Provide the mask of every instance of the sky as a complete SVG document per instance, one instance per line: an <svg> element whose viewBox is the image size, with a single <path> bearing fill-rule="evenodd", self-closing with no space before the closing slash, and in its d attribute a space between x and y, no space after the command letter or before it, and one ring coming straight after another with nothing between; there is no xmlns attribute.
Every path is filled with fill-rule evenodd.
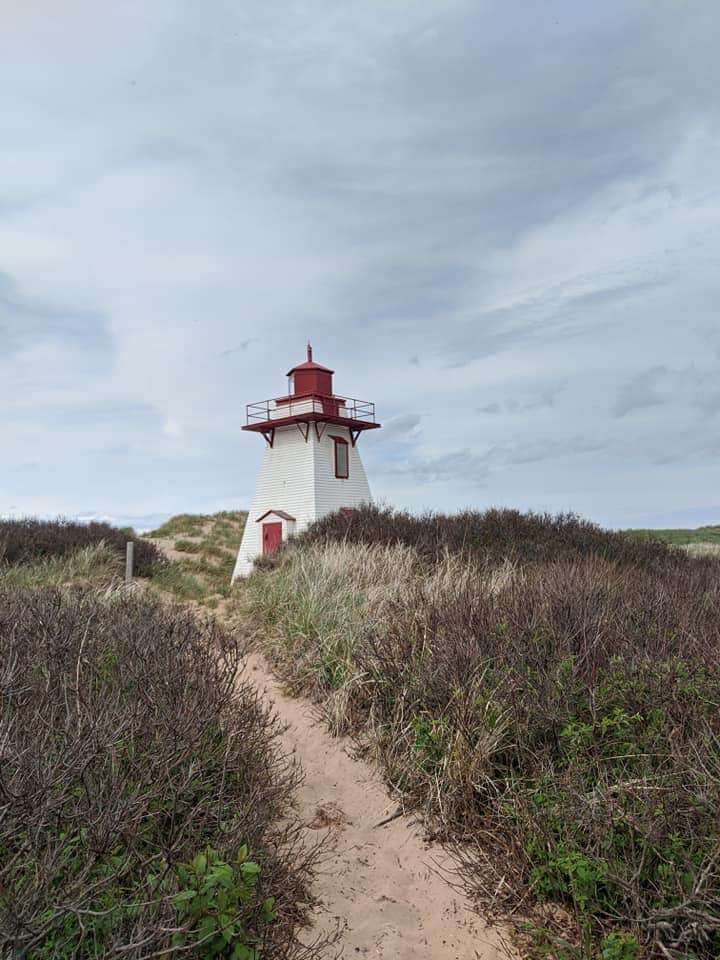
<svg viewBox="0 0 720 960"><path fill-rule="evenodd" d="M374 401L383 427L359 440L375 499L411 510L510 507L553 512L572 510L609 527L720 524L720 5L716 0L615 2L464 0L312 0L207 0L64 0L0 1L0 515L103 517L144 528L173 513L247 508L264 449L260 436L242 432L246 404L286 393L285 375L312 339L316 360L334 368L337 393Z"/></svg>

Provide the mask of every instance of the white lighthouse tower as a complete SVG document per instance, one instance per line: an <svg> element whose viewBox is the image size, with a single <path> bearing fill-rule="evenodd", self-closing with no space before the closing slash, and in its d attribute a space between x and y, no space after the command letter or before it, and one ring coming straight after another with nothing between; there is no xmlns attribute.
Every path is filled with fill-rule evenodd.
<svg viewBox="0 0 720 960"><path fill-rule="evenodd" d="M262 434L266 444L265 455L233 574L233 580L250 573L255 557L274 552L290 535L300 532L315 520L343 508L353 508L371 501L370 490L357 447L357 440L364 430L379 428L373 403L339 396L333 393L333 371L313 361L312 348L308 343L307 360L288 371L288 396L248 405L245 430Z"/></svg>

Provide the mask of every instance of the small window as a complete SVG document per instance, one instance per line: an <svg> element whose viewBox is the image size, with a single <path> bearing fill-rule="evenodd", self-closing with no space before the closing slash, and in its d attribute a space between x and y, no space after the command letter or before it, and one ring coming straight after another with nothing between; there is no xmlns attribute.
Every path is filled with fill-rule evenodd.
<svg viewBox="0 0 720 960"><path fill-rule="evenodd" d="M345 479L349 477L349 464L348 443L345 439L337 437L333 437L334 445L334 456L335 474L336 478Z"/></svg>

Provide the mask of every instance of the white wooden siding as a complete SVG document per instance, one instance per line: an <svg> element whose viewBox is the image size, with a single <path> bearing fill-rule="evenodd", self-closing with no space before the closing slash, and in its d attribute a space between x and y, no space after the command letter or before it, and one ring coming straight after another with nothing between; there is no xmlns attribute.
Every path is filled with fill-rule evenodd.
<svg viewBox="0 0 720 960"><path fill-rule="evenodd" d="M315 463L316 519L320 518L343 507L354 507L371 501L371 493L359 453L359 446L352 447L348 428L333 424L327 427L316 447ZM349 474L347 479L335 478L334 448L333 435L348 440Z"/></svg>
<svg viewBox="0 0 720 960"><path fill-rule="evenodd" d="M255 496L251 507L232 579L250 573L255 557L262 553L262 523L256 523L257 519L268 510L282 510L296 518L294 532L299 533L315 520L344 507L354 507L371 501L371 493L357 447L351 446L348 428L337 425L328 425L319 441L312 423L306 441L295 424L276 429L273 447L266 446L264 459L258 478ZM348 439L349 477L341 480L335 476L333 435ZM290 534L292 525L283 522L283 538Z"/></svg>

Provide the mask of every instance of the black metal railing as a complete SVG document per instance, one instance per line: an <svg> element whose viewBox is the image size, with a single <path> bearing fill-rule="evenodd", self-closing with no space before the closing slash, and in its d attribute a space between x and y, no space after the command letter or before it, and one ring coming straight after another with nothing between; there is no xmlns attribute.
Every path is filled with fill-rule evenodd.
<svg viewBox="0 0 720 960"><path fill-rule="evenodd" d="M310 414L315 415L341 418L366 423L375 423L375 406L373 402L338 396L325 397L313 396L289 397L275 398L246 405L246 421L248 426L255 425L285 418Z"/></svg>

